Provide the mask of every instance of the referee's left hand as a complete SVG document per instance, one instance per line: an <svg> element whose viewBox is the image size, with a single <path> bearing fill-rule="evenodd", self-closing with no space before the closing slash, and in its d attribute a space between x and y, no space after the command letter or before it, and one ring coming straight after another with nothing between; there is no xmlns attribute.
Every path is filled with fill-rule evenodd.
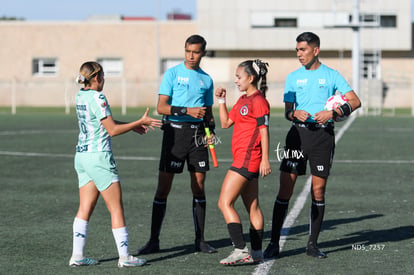
<svg viewBox="0 0 414 275"><path fill-rule="evenodd" d="M203 118L205 115L206 111L206 107L187 107L187 115L189 115L195 118Z"/></svg>
<svg viewBox="0 0 414 275"><path fill-rule="evenodd" d="M321 111L315 114L314 117L315 121L319 122L317 123L319 124L323 124L327 123L331 118L332 120L332 111L327 111L323 110L325 111Z"/></svg>

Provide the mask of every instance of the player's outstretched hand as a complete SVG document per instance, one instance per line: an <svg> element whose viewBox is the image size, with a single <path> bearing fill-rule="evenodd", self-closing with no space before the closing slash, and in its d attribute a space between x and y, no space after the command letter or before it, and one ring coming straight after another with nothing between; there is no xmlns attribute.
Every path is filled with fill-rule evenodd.
<svg viewBox="0 0 414 275"><path fill-rule="evenodd" d="M142 124L143 127L147 126L151 128L152 129L154 129L154 127L158 127L158 128L162 126L162 124L161 120L152 118L148 116L149 110L149 108L148 107L146 111L144 114L141 118L140 120ZM135 132L135 129L134 130Z"/></svg>

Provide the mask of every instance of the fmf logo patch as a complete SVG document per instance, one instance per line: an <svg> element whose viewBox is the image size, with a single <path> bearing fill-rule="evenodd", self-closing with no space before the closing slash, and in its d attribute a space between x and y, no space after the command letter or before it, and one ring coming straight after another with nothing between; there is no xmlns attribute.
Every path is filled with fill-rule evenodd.
<svg viewBox="0 0 414 275"><path fill-rule="evenodd" d="M243 116L247 115L249 111L247 105L243 105L245 106L241 107L240 112L241 115Z"/></svg>

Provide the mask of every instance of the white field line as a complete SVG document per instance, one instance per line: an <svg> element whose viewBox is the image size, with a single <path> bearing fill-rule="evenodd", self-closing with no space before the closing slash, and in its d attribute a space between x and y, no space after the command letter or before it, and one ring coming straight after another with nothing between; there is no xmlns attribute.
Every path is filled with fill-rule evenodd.
<svg viewBox="0 0 414 275"><path fill-rule="evenodd" d="M6 151L0 151L0 155L7 156L33 157L68 158L73 158L75 153L71 154L51 153L28 152ZM335 160L335 163L356 164L414 164L414 160ZM144 161L159 161L159 157L131 156L115 156L115 158L121 160ZM225 163L230 163L233 161L230 159L218 159L218 162ZM278 160L271 160L270 162L274 163L279 162Z"/></svg>
<svg viewBox="0 0 414 275"><path fill-rule="evenodd" d="M62 158L74 158L75 153L71 154L51 153L26 152L8 151L0 151L0 155L7 156L32 157L39 157ZM414 164L414 160L335 160L335 163L354 164ZM143 161L159 161L159 157L131 156L114 156L118 160L122 160ZM230 159L218 159L218 163L230 163L233 161ZM271 160L270 162L274 163L278 163L278 160Z"/></svg>
<svg viewBox="0 0 414 275"><path fill-rule="evenodd" d="M304 187L298 196L292 208L287 215L283 225L283 230L281 236L280 243L279 241L280 250L282 250L285 243L290 230L295 221L303 208L307 198L310 192L311 182L311 176L309 176L306 182ZM273 259L260 264L255 268L255 271L251 274L256 275L265 275L269 274L272 266L275 262L275 259ZM338 142L345 132L352 124L356 117L356 115L352 116L346 121L344 126L340 129L336 135L335 140L336 144Z"/></svg>

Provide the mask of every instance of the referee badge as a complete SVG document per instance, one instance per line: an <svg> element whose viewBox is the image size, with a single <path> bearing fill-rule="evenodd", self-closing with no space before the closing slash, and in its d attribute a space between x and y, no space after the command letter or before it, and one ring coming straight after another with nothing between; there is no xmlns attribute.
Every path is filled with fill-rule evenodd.
<svg viewBox="0 0 414 275"><path fill-rule="evenodd" d="M243 116L247 115L249 111L247 105L243 105L245 106L241 107L240 112L241 115Z"/></svg>

